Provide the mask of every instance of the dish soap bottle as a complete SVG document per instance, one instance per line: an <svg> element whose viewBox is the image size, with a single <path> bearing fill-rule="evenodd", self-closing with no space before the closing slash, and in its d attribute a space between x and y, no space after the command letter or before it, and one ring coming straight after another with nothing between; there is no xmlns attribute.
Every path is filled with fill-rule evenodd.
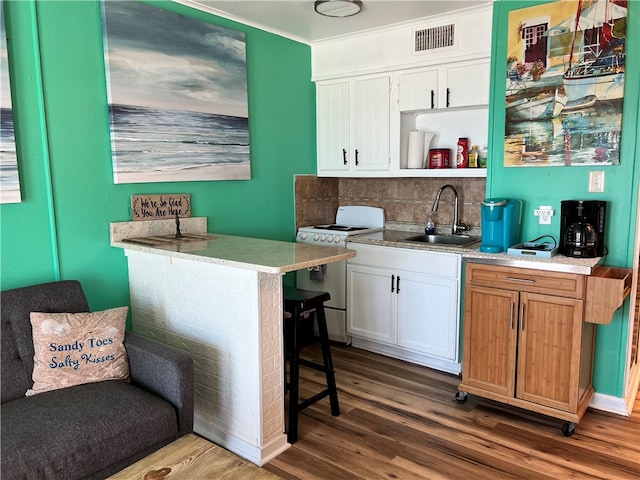
<svg viewBox="0 0 640 480"><path fill-rule="evenodd" d="M425 229L425 234L429 235L434 234L436 233L435 229L435 225L433 221L433 212L431 211L430 210L427 225Z"/></svg>

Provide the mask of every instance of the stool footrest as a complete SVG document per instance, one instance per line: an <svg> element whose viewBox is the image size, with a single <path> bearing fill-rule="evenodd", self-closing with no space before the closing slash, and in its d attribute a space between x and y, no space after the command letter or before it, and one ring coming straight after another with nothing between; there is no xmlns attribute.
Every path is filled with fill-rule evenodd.
<svg viewBox="0 0 640 480"><path fill-rule="evenodd" d="M298 404L297 410L300 411L304 409L325 397L327 397L330 393L328 389L326 389L322 391L307 399L303 401Z"/></svg>
<svg viewBox="0 0 640 480"><path fill-rule="evenodd" d="M306 359L300 358L299 360L299 364L322 372L326 372L327 368L323 365Z"/></svg>

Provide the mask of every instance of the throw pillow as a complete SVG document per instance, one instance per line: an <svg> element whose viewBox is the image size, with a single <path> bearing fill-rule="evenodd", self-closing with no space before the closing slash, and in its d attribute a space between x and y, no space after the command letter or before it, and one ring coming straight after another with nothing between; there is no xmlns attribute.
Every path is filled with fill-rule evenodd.
<svg viewBox="0 0 640 480"><path fill-rule="evenodd" d="M125 327L128 307L120 307L98 312L68 313L51 313L31 312L30 317L33 332L34 354L33 387L26 392L26 397L40 393L81 384L114 379L129 381L129 363L124 345Z"/></svg>

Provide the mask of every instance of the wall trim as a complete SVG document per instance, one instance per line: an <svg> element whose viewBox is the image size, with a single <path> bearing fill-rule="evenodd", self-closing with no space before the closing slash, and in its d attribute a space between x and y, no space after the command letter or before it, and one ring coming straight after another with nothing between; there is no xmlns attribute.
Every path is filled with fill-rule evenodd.
<svg viewBox="0 0 640 480"><path fill-rule="evenodd" d="M629 417L630 413L627 408L624 398L607 395L595 392L589 405L590 408Z"/></svg>

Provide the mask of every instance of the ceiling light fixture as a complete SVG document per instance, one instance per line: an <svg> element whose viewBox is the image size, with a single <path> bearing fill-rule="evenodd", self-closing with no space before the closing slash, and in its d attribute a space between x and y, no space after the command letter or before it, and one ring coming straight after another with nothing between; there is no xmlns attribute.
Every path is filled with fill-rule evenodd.
<svg viewBox="0 0 640 480"><path fill-rule="evenodd" d="M330 17L347 17L359 13L362 7L362 0L316 0L314 6L316 12L322 15Z"/></svg>

